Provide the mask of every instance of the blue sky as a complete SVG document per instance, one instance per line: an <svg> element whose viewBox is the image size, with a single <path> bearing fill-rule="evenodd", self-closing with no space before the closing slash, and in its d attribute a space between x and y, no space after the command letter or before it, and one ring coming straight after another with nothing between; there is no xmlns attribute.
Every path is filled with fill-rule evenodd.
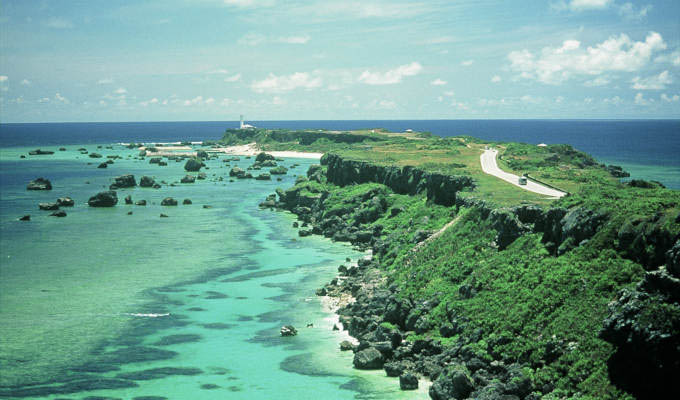
<svg viewBox="0 0 680 400"><path fill-rule="evenodd" d="M310 1L282 0L46 1L3 1L0 5L0 122L234 120L242 113L250 120L349 119L563 118L680 118L680 0L613 0L431 1L334 0Z"/></svg>

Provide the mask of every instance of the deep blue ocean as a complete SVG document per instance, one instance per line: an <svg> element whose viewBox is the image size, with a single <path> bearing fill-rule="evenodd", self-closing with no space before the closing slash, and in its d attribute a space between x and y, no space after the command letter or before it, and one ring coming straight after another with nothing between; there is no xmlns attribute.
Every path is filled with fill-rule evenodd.
<svg viewBox="0 0 680 400"><path fill-rule="evenodd" d="M592 155L602 162L622 165L636 178L655 179L673 188L680 189L680 120L368 120L308 121L248 121L253 125L266 128L349 130L367 128L385 128L395 132L410 129L417 131L427 131L440 136L468 135L495 141L514 141L538 144L566 143ZM196 141L220 138L226 128L236 128L239 121L212 121L208 122L159 122L0 124L0 147L126 142Z"/></svg>

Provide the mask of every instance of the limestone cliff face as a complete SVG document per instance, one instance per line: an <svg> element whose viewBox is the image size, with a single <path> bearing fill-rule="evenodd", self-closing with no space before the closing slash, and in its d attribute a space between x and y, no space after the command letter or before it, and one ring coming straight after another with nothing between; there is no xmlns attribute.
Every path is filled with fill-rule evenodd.
<svg viewBox="0 0 680 400"><path fill-rule="evenodd" d="M394 166L390 167L377 165L362 161L347 160L335 154L325 154L321 160L321 164L327 166L327 175L328 182L341 186L371 182L383 184L397 193L413 195L425 192L428 200L441 205L450 206L455 204L457 192L466 189L471 189L475 187L474 179L467 176L454 176L428 172L411 166L399 167Z"/></svg>

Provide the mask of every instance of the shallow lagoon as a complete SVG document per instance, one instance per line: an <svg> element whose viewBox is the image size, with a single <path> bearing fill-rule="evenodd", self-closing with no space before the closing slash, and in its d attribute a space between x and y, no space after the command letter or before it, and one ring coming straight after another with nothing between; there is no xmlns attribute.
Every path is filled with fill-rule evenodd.
<svg viewBox="0 0 680 400"><path fill-rule="evenodd" d="M80 146L70 145L65 153L55 150L55 155L18 157L29 148L0 149L0 251L2 258L0 289L0 396L17 395L52 398L98 396L125 398L157 396L173 399L372 398L427 398L424 389L417 394L398 391L398 379L384 377L384 371L366 372L351 369L351 354L337 351L343 332L332 331L333 315L324 310L314 290L333 277L339 263L362 256L349 247L316 237L298 238L290 215L259 209L256 205L277 187L287 187L314 161L288 159L282 164L300 163L278 182L248 180L228 182L228 168L222 160L208 160L207 179L157 190L139 187L118 190L119 204L111 209L87 208L86 199L109 186L114 176L131 173L138 179L145 174L172 183L184 176L183 163L170 162L166 168L130 158L138 153L115 145L113 150L87 145L88 150L105 156L94 160L76 151ZM37 203L70 195L77 202L65 218L48 217L50 212L37 210ZM42 175L52 180L53 191L26 192L26 182ZM277 330L283 323L295 325L301 334L293 338L281 338ZM95 167L114 153L124 156L104 170ZM148 206L125 206L122 198L129 194L134 200L147 199ZM160 200L170 195L181 202L177 207L160 207ZM253 162L243 157L229 165L245 168ZM16 221L23 214L31 214L31 222ZM191 198L193 205L180 205L183 198ZM102 386L131 386L114 389L95 389ZM162 211L170 218L158 218Z"/></svg>

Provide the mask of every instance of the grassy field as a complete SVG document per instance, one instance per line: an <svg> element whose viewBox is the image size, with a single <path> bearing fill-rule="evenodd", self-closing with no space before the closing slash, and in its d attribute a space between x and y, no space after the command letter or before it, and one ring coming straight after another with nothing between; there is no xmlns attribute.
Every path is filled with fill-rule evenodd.
<svg viewBox="0 0 680 400"><path fill-rule="evenodd" d="M524 204L547 204L554 201L548 197L524 190L485 173L481 169L480 156L488 145L499 150L499 165L502 169L519 175L529 173L535 178L571 193L579 192L586 185L617 185L618 181L587 155L565 145L542 147L526 144L507 144L483 141L467 136L443 138L421 133L392 133L380 130L362 130L349 132L323 131L332 136L320 138L309 144L301 144L296 141L282 142L274 140L261 140L266 134L258 134L258 143L265 150L292 150L336 153L346 159L364 161L387 166L411 166L421 168L427 171L455 175L468 175L475 179L477 186L473 193L464 193L501 206ZM349 143L330 140L341 134L378 139Z"/></svg>

